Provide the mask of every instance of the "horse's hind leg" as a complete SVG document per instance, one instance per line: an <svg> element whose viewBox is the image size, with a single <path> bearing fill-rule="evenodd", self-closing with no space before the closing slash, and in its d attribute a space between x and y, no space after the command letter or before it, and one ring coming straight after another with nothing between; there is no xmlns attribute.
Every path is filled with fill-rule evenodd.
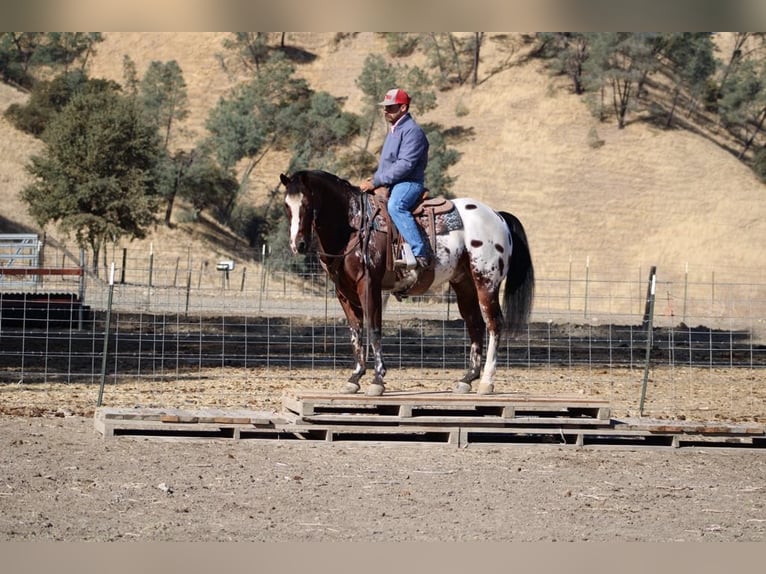
<svg viewBox="0 0 766 574"><path fill-rule="evenodd" d="M484 342L485 326L478 300L476 289L473 281L466 275L460 282L450 282L456 294L459 311L466 324L471 342L470 348L469 365L465 374L456 384L453 389L453 393L464 394L470 392L472 382L480 378L481 374L482 351Z"/></svg>
<svg viewBox="0 0 766 574"><path fill-rule="evenodd" d="M489 335L483 373L477 391L478 394L490 394L494 392L494 387L493 378L496 371L497 354L497 350L503 325L503 316L496 291L492 292L488 292L482 291L479 295L479 304L486 320L487 330Z"/></svg>

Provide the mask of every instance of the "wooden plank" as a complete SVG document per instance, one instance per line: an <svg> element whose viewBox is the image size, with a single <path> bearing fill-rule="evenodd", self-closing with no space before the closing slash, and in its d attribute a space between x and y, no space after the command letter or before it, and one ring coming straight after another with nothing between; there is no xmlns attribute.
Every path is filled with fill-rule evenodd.
<svg viewBox="0 0 766 574"><path fill-rule="evenodd" d="M504 426L508 427L529 424L533 424L557 426L578 426L582 425L608 427L611 421L599 419L589 419L565 417L566 416L552 417L518 416L514 418L466 416L422 416L403 418L399 416L356 414L339 413L341 414L317 414L301 418L304 423L315 424L347 424L351 425L363 423L374 424L395 424L399 426L416 425L444 426L467 425L500 427Z"/></svg>
<svg viewBox="0 0 766 574"><path fill-rule="evenodd" d="M358 416L364 414L383 417L381 423L411 418L415 421L423 418L444 417L444 424L452 417L455 423L467 422L465 417L475 417L483 420L496 418L512 420L521 417L536 415L541 417L577 419L597 419L608 425L611 410L607 402L602 400L585 399L581 396L573 397L543 397L517 394L495 395L456 395L448 391L428 392L395 392L377 397L369 397L365 395L348 395L324 391L302 391L286 394L283 398L283 408L308 421L328 421L327 416Z"/></svg>
<svg viewBox="0 0 766 574"><path fill-rule="evenodd" d="M635 429L653 433L727 435L746 435L755 437L766 436L766 426L755 423L734 423L679 421L657 421L636 419L638 420L615 420L615 426L624 429Z"/></svg>
<svg viewBox="0 0 766 574"><path fill-rule="evenodd" d="M274 420L272 414L264 411L257 411L237 409L230 409L210 408L194 410L186 410L174 408L130 408L98 407L95 416L105 420L119 420L128 421L132 420L151 421L157 421L170 424L212 423L231 424L249 424L260 425L269 424Z"/></svg>
<svg viewBox="0 0 766 574"><path fill-rule="evenodd" d="M26 267L4 267L0 266L0 275L17 276L36 276L82 276L84 271L80 268L48 268Z"/></svg>
<svg viewBox="0 0 766 574"><path fill-rule="evenodd" d="M328 391L292 391L284 396L283 400L289 400L288 404L295 405L302 402L306 403L339 406L355 406L375 404L384 405L410 404L419 406L426 405L446 407L450 405L454 407L461 407L478 405L504 407L510 404L528 407L549 407L553 405L566 405L571 407L600 409L609 407L609 401L576 395L568 396L540 396L521 393L499 393L488 395L469 394L461 395L446 391L417 392L413 391L392 391L380 396L371 397L360 393L351 395Z"/></svg>

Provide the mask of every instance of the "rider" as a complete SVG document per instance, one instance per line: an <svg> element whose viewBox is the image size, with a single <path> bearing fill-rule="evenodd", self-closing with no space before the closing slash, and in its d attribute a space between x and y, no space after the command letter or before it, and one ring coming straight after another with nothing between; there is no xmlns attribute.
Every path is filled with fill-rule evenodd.
<svg viewBox="0 0 766 574"><path fill-rule="evenodd" d="M395 88L388 91L380 104L383 108L386 121L391 125L384 142L378 167L373 176L362 183L360 187L362 191L368 192L382 186L390 187L390 197L388 201L388 209L392 220L407 243L411 246L416 262L416 268L429 268L432 262L429 245L424 239L418 226L415 222L411 212L424 190L424 180L428 157L429 143L422 129L409 114L410 96L402 89ZM406 266L406 261L399 259L393 263L397 266Z"/></svg>

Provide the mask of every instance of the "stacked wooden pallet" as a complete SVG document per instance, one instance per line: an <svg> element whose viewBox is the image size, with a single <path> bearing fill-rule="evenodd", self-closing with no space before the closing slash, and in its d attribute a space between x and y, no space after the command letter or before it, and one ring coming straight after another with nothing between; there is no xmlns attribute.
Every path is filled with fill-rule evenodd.
<svg viewBox="0 0 766 574"><path fill-rule="evenodd" d="M190 411L171 409L129 409L99 408L95 416L96 429L105 437L138 436L177 439L259 439L346 442L446 444L460 446L484 444L549 444L582 447L673 447L694 446L766 448L766 428L757 424L710 424L679 421L619 420L610 417L610 407L607 401L580 396L536 396L512 393L491 395L455 395L449 392L393 392L377 397L316 391L300 391L283 396L283 409L280 413L229 409L205 409Z"/></svg>

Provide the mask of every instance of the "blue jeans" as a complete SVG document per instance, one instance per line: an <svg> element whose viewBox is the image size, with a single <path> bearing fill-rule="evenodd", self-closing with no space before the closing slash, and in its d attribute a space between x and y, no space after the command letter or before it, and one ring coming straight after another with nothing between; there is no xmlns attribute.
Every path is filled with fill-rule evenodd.
<svg viewBox="0 0 766 574"><path fill-rule="evenodd" d="M419 228L415 222L411 212L423 192L424 188L422 184L414 182L400 182L391 187L388 203L388 209L392 220L405 240L410 245L415 256L428 256L430 251L429 247L424 241Z"/></svg>

